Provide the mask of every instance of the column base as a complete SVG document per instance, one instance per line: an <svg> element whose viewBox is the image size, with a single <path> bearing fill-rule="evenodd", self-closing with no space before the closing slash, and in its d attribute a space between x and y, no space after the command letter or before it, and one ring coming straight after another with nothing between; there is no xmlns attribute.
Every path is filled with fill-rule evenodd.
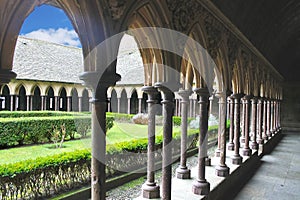
<svg viewBox="0 0 300 200"><path fill-rule="evenodd" d="M205 160L205 166L211 166L211 158L210 157L206 157Z"/></svg>
<svg viewBox="0 0 300 200"><path fill-rule="evenodd" d="M245 143L245 137L242 136L240 139L240 143Z"/></svg>
<svg viewBox="0 0 300 200"><path fill-rule="evenodd" d="M219 149L218 148L215 152L215 157L220 157L221 153L221 150Z"/></svg>
<svg viewBox="0 0 300 200"><path fill-rule="evenodd" d="M259 139L257 140L258 144L264 144L264 139Z"/></svg>
<svg viewBox="0 0 300 200"><path fill-rule="evenodd" d="M251 156L252 154L252 150L249 148L246 148L242 149L242 155L245 156Z"/></svg>
<svg viewBox="0 0 300 200"><path fill-rule="evenodd" d="M268 136L263 136L263 140L266 141L268 141L269 137L268 139Z"/></svg>
<svg viewBox="0 0 300 200"><path fill-rule="evenodd" d="M251 142L250 147L252 148L250 149L257 150L258 150L258 146L259 147L257 142Z"/></svg>
<svg viewBox="0 0 300 200"><path fill-rule="evenodd" d="M176 177L179 179L190 179L191 177L191 173L190 168L189 170L186 166L185 168L180 166L176 169Z"/></svg>
<svg viewBox="0 0 300 200"><path fill-rule="evenodd" d="M242 162L243 158L239 155L236 155L232 156L231 160L232 158L232 164L238 165L242 164Z"/></svg>
<svg viewBox="0 0 300 200"><path fill-rule="evenodd" d="M218 165L217 167L216 165L215 171L216 175L220 177L225 177L229 176L229 174L230 170L228 166L224 165L226 166L222 166Z"/></svg>
<svg viewBox="0 0 300 200"><path fill-rule="evenodd" d="M142 192L143 198L151 199L160 198L160 189L158 185L155 184L157 183L145 183L142 187Z"/></svg>
<svg viewBox="0 0 300 200"><path fill-rule="evenodd" d="M201 195L208 195L210 191L210 183L209 183L205 180L203 181L198 181L194 182L193 186L192 187L192 191L194 194Z"/></svg>
<svg viewBox="0 0 300 200"><path fill-rule="evenodd" d="M227 148L229 151L233 151L234 149L234 144L235 143L232 142L228 143Z"/></svg>

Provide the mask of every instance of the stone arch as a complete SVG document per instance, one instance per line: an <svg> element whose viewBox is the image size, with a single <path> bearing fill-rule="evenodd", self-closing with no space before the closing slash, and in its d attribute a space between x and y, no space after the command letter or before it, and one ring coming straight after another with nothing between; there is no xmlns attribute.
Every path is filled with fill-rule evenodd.
<svg viewBox="0 0 300 200"><path fill-rule="evenodd" d="M2 51L0 51L0 57L6 59L0 59L0 65L2 69L11 70L13 61L13 57L17 38L24 20L34 11L35 7L47 4L52 5L61 9L65 12L72 24L80 39L82 46L84 56L87 56L99 43L105 39L105 37L109 31L107 27L110 23L104 24L104 22L109 20L104 20L103 11L103 7L97 0L74 2L76 1L33 0L29 3L25 3L22 1L18 1L13 3L9 0L4 0L2 3L4 9L0 9L3 15L7 16L5 19L7 23L2 23L1 30L6 30L1 33L2 40L0 44ZM85 69L93 71L96 70L91 66L98 66L98 64L91 64L88 59L85 63ZM93 23L95 19L99 19L97 23Z"/></svg>
<svg viewBox="0 0 300 200"><path fill-rule="evenodd" d="M119 102L120 101L119 105L120 105L119 109L120 113L128 113L128 103L127 94L125 89L122 89L120 98Z"/></svg>
<svg viewBox="0 0 300 200"><path fill-rule="evenodd" d="M140 51L142 58L144 66L144 71L145 81L144 85L150 86L157 82L161 82L165 81L163 63L163 55L161 51L157 49L151 48L143 48L144 45L150 47L152 46L151 44L155 44L162 42L156 37L155 39L150 37L147 41L144 40L145 36L145 33L139 32L130 32L130 30L138 29L144 27L162 27L169 28L165 26L170 24L167 16L168 10L166 10L166 5L163 5L163 2L159 1L150 1L146 2L136 3L132 5L128 11L126 16L124 16L123 26L121 26L121 31L129 30L129 34L131 34L135 39ZM154 47L158 45L153 45Z"/></svg>
<svg viewBox="0 0 300 200"><path fill-rule="evenodd" d="M60 90L59 95L59 101L55 103L59 103L59 109L57 110L62 111L67 111L67 92L65 88L66 87L62 87Z"/></svg>
<svg viewBox="0 0 300 200"><path fill-rule="evenodd" d="M36 85L31 89L33 89L32 92L33 96L32 97L32 110L39 110L43 109L41 107L42 104L41 99L41 90L39 86L37 85Z"/></svg>
<svg viewBox="0 0 300 200"><path fill-rule="evenodd" d="M2 109L5 110L9 110L7 111L11 110L11 102L10 87L9 89L8 85L4 85L2 88L1 94L2 94L1 96L3 97L2 102Z"/></svg>
<svg viewBox="0 0 300 200"><path fill-rule="evenodd" d="M130 102L130 114L137 114L139 110L139 106L138 97L137 90L135 89L133 89L131 93Z"/></svg>
<svg viewBox="0 0 300 200"><path fill-rule="evenodd" d="M116 112L114 113L118 112L118 97L117 93L115 89L112 89L111 93L110 104L111 108L110 109L111 112Z"/></svg>
<svg viewBox="0 0 300 200"><path fill-rule="evenodd" d="M24 85L22 84L21 83L17 89L18 91L18 96L16 97L17 99L16 106L16 110L25 111L27 110L27 106L28 102L27 103L26 89Z"/></svg>
<svg viewBox="0 0 300 200"><path fill-rule="evenodd" d="M79 103L78 98L79 98L77 89L74 87L71 92L71 99L72 107L72 111L78 112L79 110Z"/></svg>
<svg viewBox="0 0 300 200"><path fill-rule="evenodd" d="M82 105L81 111L87 112L88 110L89 112L89 94L87 89L84 89L82 95L82 103L81 107Z"/></svg>
<svg viewBox="0 0 300 200"><path fill-rule="evenodd" d="M48 88L46 90L46 110L55 110L56 106L55 108L56 105L54 93L54 90L52 86L48 86Z"/></svg>

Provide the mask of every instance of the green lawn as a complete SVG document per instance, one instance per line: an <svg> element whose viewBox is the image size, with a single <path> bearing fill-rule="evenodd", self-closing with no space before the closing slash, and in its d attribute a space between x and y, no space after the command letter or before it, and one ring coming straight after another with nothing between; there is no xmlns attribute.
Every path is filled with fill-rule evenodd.
<svg viewBox="0 0 300 200"><path fill-rule="evenodd" d="M87 149L91 147L91 142L90 138L82 139L64 142L63 148L59 149L54 148L54 144L35 145L31 146L19 147L3 150L0 150L0 164L11 163L20 161L28 159L34 159L40 157L67 152L83 149ZM124 123L119 123L115 122L113 128L108 131L107 136L107 143L111 144L123 141L128 141L132 139L143 138L147 138L147 133L148 125L140 125ZM156 126L156 131L157 135L162 135L162 126ZM178 127L174 127L174 131L178 131L181 129Z"/></svg>

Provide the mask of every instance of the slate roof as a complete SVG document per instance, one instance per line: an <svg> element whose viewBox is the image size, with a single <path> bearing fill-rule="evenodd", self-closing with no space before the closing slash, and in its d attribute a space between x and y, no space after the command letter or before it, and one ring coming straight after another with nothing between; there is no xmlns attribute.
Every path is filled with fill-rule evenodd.
<svg viewBox="0 0 300 200"><path fill-rule="evenodd" d="M22 36L19 36L16 47L13 65L13 71L17 73L17 79L35 80L56 82L79 83L83 83L78 77L83 71L83 59L82 52L80 48L65 46L44 41L26 38ZM132 37L124 37L123 44L126 44L126 48L121 45L118 58L117 71L122 76L122 80L118 84L144 84L144 76L142 60L138 50L132 41Z"/></svg>

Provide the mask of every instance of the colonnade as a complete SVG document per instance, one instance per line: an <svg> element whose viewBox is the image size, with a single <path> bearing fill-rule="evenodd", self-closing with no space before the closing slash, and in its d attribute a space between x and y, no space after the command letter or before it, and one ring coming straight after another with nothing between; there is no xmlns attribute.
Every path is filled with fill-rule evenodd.
<svg viewBox="0 0 300 200"><path fill-rule="evenodd" d="M0 94L1 94L1 103L0 110L19 111L47 110L60 111L76 111L80 112L85 111L90 111L90 105L89 101L90 97L90 92L80 85L55 83L49 84L45 82L24 81L16 80L8 84L2 86Z"/></svg>

